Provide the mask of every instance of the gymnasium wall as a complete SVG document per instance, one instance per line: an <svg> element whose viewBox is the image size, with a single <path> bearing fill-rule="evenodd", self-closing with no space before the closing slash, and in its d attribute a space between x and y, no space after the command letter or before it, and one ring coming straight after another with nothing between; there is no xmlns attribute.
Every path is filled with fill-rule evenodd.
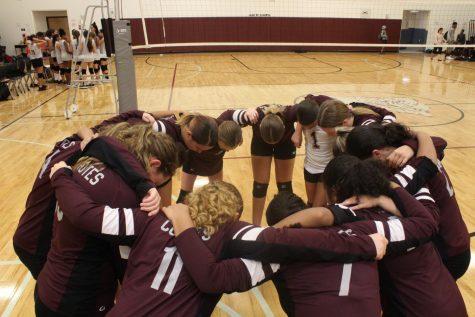
<svg viewBox="0 0 475 317"><path fill-rule="evenodd" d="M382 25L386 25L390 36L389 43L399 43L401 20L391 19L314 18L272 17L213 17L185 18L167 18L163 19L155 18L146 18L146 24L147 30L157 30L148 34L149 43L164 43L165 39L163 35L163 23L166 27L166 39L167 43L215 42L291 42L313 43L317 42L326 43L378 43L378 35ZM380 48L362 47L317 47L275 46L210 46L206 47L194 46L187 47L173 47L144 49L134 50L135 53L158 52L186 52L209 51L234 51L238 50L251 51L330 50L354 50L359 51L376 50ZM145 41L141 19L131 19L132 39L132 45L144 45ZM346 32L340 32L340 30L353 30Z"/></svg>
<svg viewBox="0 0 475 317"><path fill-rule="evenodd" d="M441 27L448 28L453 20L459 21L459 30L463 27L467 28L468 21L475 18L475 0L455 0L451 1L441 0L333 0L142 0L144 17L154 19L164 18L166 34L178 38L173 32L183 32L171 30L177 23L188 28L187 31L194 33L196 28L204 29L202 24L210 23L202 20L197 27L190 25L194 18L265 18L260 22L255 22L251 19L245 24L251 26L271 23L272 28L280 29L274 25L274 21L278 21L277 25L282 25L286 18L308 18L317 19L316 24L322 23L327 24L325 18L364 19L371 25L369 20L402 20L403 10L431 10L428 25L428 43L432 44L436 28ZM25 27L29 33L45 30L36 30L32 11L38 11L67 10L70 29L77 28L87 5L99 5L101 0L4 0L5 4L0 11L0 45L6 45L8 54L14 54L13 46L21 40L20 28ZM138 1L122 0L123 18L138 19L142 16ZM352 29L347 29L347 21L331 31L333 33L363 33ZM163 29L149 29L150 37L163 38ZM115 14L114 0L110 0L111 14ZM282 20L272 20L267 23L266 18L282 18ZM236 25L233 19L225 25ZM101 13L97 12L95 21L99 20ZM178 23L175 19L184 18L183 23ZM228 30L232 33L239 33L239 30ZM273 38L278 31L271 31ZM157 22L151 21L146 23L156 24ZM391 43L393 35L389 34ZM237 34L238 38L244 35ZM171 38L166 41L171 42Z"/></svg>

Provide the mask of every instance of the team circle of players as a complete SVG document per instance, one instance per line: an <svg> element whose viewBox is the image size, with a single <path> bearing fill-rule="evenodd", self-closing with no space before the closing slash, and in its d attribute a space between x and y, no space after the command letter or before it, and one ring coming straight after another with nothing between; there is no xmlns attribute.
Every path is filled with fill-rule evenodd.
<svg viewBox="0 0 475 317"><path fill-rule="evenodd" d="M71 85L72 73L76 74L80 83L79 88L89 88L94 87L94 84L103 81L109 81L108 64L104 35L103 31L98 29L95 23L89 29L82 32L78 30L72 30L72 38L61 28L57 30L52 29L27 36L23 34L23 43L27 45L27 55L37 75L37 79L31 86L37 86L39 91L47 90L47 79L51 76L51 81L57 84L62 84ZM49 64L49 73L45 71L43 60L47 57Z"/></svg>
<svg viewBox="0 0 475 317"><path fill-rule="evenodd" d="M15 251L36 279L35 310L38 316L209 316L223 293L246 291L268 280L275 284L283 310L293 316L467 316L465 305L455 281L467 271L470 260L469 234L460 212L451 182L442 164L446 143L443 139L412 130L396 122L395 115L386 109L360 103L346 104L329 96L308 94L302 102L291 106L265 105L245 110L227 110L217 118L194 113L148 113L141 111L128 112L109 119L92 128L85 128L56 144L41 166L13 239ZM242 129L246 126L252 126L251 154L253 182L252 195L253 224L239 221L244 206L240 191L250 190L223 181L223 154L242 145ZM292 179L296 150L304 140L305 150L303 171L307 196L305 200L292 193ZM260 227L267 195L272 158L274 162L278 193L269 203L265 213L268 227ZM177 204L171 204L171 177L182 166L181 189ZM197 175L209 177L211 183L192 191ZM242 169L243 178L251 173Z"/></svg>

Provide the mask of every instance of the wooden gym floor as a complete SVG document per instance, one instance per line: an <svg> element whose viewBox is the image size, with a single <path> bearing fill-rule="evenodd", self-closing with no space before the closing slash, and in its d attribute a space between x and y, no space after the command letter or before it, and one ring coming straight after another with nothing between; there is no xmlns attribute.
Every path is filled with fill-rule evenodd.
<svg viewBox="0 0 475 317"><path fill-rule="evenodd" d="M475 64L455 61L448 63L433 61L421 54L333 53L203 53L199 54L145 55L135 56L139 108L150 111L182 109L198 111L210 115L217 115L227 108L244 108L269 103L292 104L300 97L309 93L324 94L341 98L411 98L428 107L431 116L397 112L399 121L445 138L448 142L444 164L450 175L466 222L470 232L475 231L475 216L470 206L475 206L474 185L475 167ZM97 87L79 92L77 102L80 110L69 120L65 120L63 113L68 92L64 87L51 84L46 92L32 91L14 100L0 103L0 183L0 296L0 316L34 316L33 290L34 281L16 257L12 247L11 239L32 184L45 156L55 142L71 134L83 126L91 126L115 114L111 85L104 84ZM213 316L284 316L272 285L266 284L247 293L225 295ZM244 130L244 145L225 156L225 181L230 181L241 189L246 204L242 219L250 222L250 209L252 176L250 164L250 128ZM470 315L475 315L475 270L473 265L458 283L463 295ZM302 171L303 157L301 148L295 164L293 185L297 194L305 195ZM268 198L276 192L275 183L271 177ZM179 179L179 174L174 181L174 194L178 195ZM198 178L197 185L207 180Z"/></svg>

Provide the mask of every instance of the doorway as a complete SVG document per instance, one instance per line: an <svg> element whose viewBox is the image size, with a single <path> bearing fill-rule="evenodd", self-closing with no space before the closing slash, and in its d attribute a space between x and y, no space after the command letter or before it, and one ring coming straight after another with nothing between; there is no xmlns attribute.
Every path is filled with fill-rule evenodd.
<svg viewBox="0 0 475 317"><path fill-rule="evenodd" d="M57 29L61 28L65 30L66 34L69 34L69 23L67 13L64 9L60 11L33 11L33 15L35 24L35 28L37 32L40 31L44 32L49 29Z"/></svg>
<svg viewBox="0 0 475 317"><path fill-rule="evenodd" d="M403 13L400 42L402 44L427 44L428 27L430 11L426 10L404 10ZM424 48L401 47L401 50L408 52L423 52Z"/></svg>

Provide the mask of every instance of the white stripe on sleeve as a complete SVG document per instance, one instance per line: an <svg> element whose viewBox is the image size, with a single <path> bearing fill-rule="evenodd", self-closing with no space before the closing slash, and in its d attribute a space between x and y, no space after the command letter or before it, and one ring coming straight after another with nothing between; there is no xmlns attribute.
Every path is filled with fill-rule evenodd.
<svg viewBox="0 0 475 317"><path fill-rule="evenodd" d="M367 119L369 120L365 120L361 125L367 125L377 122L373 119Z"/></svg>
<svg viewBox="0 0 475 317"><path fill-rule="evenodd" d="M388 122L396 122L396 118L394 116L390 115L387 115L383 117L383 121Z"/></svg>
<svg viewBox="0 0 475 317"><path fill-rule="evenodd" d="M404 189L408 184L408 183L404 177L398 174L393 175L395 176L400 183L400 184Z"/></svg>
<svg viewBox="0 0 475 317"><path fill-rule="evenodd" d="M263 230L265 230L264 228L256 227L248 231L243 235L241 240L251 241L255 241L259 235Z"/></svg>
<svg viewBox="0 0 475 317"><path fill-rule="evenodd" d="M106 206L104 210L102 225L102 231L100 231L104 234L117 235L119 234L119 213L118 208L112 208L108 206Z"/></svg>
<svg viewBox="0 0 475 317"><path fill-rule="evenodd" d="M375 221L376 228L378 233L384 236L385 236L385 230L382 222L380 221Z"/></svg>
<svg viewBox="0 0 475 317"><path fill-rule="evenodd" d="M390 232L390 241L392 242L397 241L401 241L405 240L405 235L403 226L400 220L398 219L393 219L388 221L388 224Z"/></svg>
<svg viewBox="0 0 475 317"><path fill-rule="evenodd" d="M233 240L237 238L241 232L255 226L251 225L247 225L249 226L246 226L241 229L234 235L232 239L233 239Z"/></svg>
<svg viewBox="0 0 475 317"><path fill-rule="evenodd" d="M134 221L132 209L128 208L125 208L124 211L125 221L126 235L134 235Z"/></svg>
<svg viewBox="0 0 475 317"><path fill-rule="evenodd" d="M254 286L261 281L265 279L265 274L262 265L262 263L257 261L245 259L241 259L245 265L248 271L251 278L252 286Z"/></svg>
<svg viewBox="0 0 475 317"><path fill-rule="evenodd" d="M416 169L413 167L409 165L407 165L402 169L401 173L405 175L410 179L412 180L415 173L416 173Z"/></svg>
<svg viewBox="0 0 475 317"><path fill-rule="evenodd" d="M348 296L349 292L350 284L351 277L352 265L351 263L347 263L343 265L343 267L342 278L340 286L339 296Z"/></svg>

